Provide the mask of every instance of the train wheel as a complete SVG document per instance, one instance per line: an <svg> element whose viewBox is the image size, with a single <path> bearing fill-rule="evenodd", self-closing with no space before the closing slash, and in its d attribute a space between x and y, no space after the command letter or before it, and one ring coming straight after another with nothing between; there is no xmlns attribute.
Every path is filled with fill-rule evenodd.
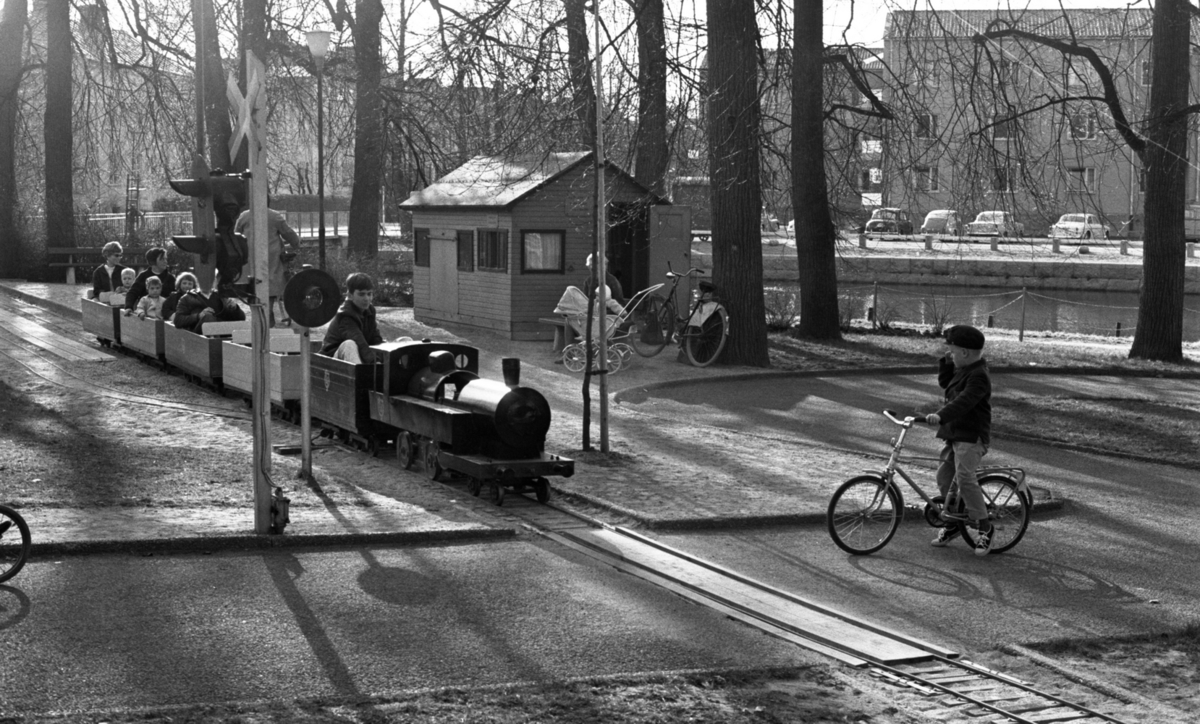
<svg viewBox="0 0 1200 724"><path fill-rule="evenodd" d="M399 432L396 438L396 445L397 459L404 469L410 469L414 463L416 458L416 447L411 433L405 432Z"/></svg>
<svg viewBox="0 0 1200 724"><path fill-rule="evenodd" d="M373 436L368 439L366 451L371 457L377 457L379 452L380 444L378 439Z"/></svg>
<svg viewBox="0 0 1200 724"><path fill-rule="evenodd" d="M472 496L477 497L480 495L482 487L482 483L478 478L472 477L467 480L467 490Z"/></svg>
<svg viewBox="0 0 1200 724"><path fill-rule="evenodd" d="M495 491L496 503L498 506L502 506L504 501L505 493L505 489L503 485L497 483L494 485Z"/></svg>
<svg viewBox="0 0 1200 724"><path fill-rule="evenodd" d="M437 481L442 474L442 468L439 462L437 442L430 440L427 445L424 462L426 471L431 480Z"/></svg>
<svg viewBox="0 0 1200 724"><path fill-rule="evenodd" d="M539 503L546 504L550 498L550 485L547 479L538 477L533 483L536 498Z"/></svg>

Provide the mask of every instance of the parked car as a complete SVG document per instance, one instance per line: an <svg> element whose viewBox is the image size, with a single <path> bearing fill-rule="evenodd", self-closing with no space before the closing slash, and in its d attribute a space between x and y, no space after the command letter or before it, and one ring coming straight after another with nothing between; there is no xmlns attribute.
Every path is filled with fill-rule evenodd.
<svg viewBox="0 0 1200 724"><path fill-rule="evenodd" d="M966 236L982 236L1021 237L1024 232L1024 224L1016 220L1010 212L1001 211L983 211L978 214L975 220L966 225Z"/></svg>
<svg viewBox="0 0 1200 724"><path fill-rule="evenodd" d="M957 211L951 210L933 210L928 213L920 229L920 234L943 234L957 236L961 233L962 228Z"/></svg>
<svg viewBox="0 0 1200 724"><path fill-rule="evenodd" d="M913 224L909 212L896 208L880 208L875 210L865 225L865 234L890 234L911 235L913 231Z"/></svg>
<svg viewBox="0 0 1200 724"><path fill-rule="evenodd" d="M1049 238L1070 239L1107 239L1109 235L1109 229L1096 215L1084 213L1063 214L1051 227L1049 233Z"/></svg>

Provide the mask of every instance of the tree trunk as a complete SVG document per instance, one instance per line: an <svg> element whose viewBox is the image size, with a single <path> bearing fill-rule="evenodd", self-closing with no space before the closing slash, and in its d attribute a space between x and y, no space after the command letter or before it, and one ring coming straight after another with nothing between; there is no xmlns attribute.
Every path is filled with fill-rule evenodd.
<svg viewBox="0 0 1200 724"><path fill-rule="evenodd" d="M1165 361L1180 361L1182 356L1184 281L1186 260L1183 210L1185 205L1187 162L1187 116L1178 112L1188 105L1189 71L1189 6L1184 0L1158 0L1154 7L1152 57L1152 80L1147 128L1148 145L1144 157L1146 169L1146 192L1144 201L1145 233L1143 256L1143 278L1140 291L1138 321L1130 356Z"/></svg>
<svg viewBox="0 0 1200 724"><path fill-rule="evenodd" d="M666 84L667 60L665 42L663 0L642 0L637 22L639 69L639 103L635 166L635 178L653 192L666 197L666 175L670 161L667 128L667 91Z"/></svg>
<svg viewBox="0 0 1200 724"><path fill-rule="evenodd" d="M73 187L72 82L71 70L72 58L72 42L69 0L46 0L46 18L47 53L45 78L46 100L44 120L46 243L48 247L76 247L73 206Z"/></svg>
<svg viewBox="0 0 1200 724"><path fill-rule="evenodd" d="M568 45L568 58L572 96L572 106L577 118L578 130L576 141L580 147L595 150L596 95L591 70L591 63L585 10L586 4L585 0L564 0L565 8Z"/></svg>
<svg viewBox="0 0 1200 724"><path fill-rule="evenodd" d="M708 0L709 94L708 136L711 187L713 278L728 311L731 329L729 341L719 362L769 367L763 288L760 220L762 211L759 168L760 112L757 89L755 4L738 0Z"/></svg>
<svg viewBox="0 0 1200 724"><path fill-rule="evenodd" d="M270 64L268 56L269 48L267 33L267 0L243 0L241 38L240 37L241 51L239 61L239 86L243 94L246 94L249 80L247 76L247 51L253 52L266 70ZM232 168L236 170L248 169L249 165L249 144L243 143L238 150L236 156L232 161Z"/></svg>
<svg viewBox="0 0 1200 724"><path fill-rule="evenodd" d="M793 198L800 293L801 318L796 335L818 339L840 339L835 255L836 245L836 229L831 216L826 182L823 115L823 11L821 2L796 0L792 81L792 164Z"/></svg>
<svg viewBox="0 0 1200 724"><path fill-rule="evenodd" d="M229 144L232 134L229 103L227 99L226 85L212 0L197 0L202 13L199 21L203 23L203 47L198 49L197 61L202 64L204 83L205 117L210 169L234 170L229 151Z"/></svg>
<svg viewBox="0 0 1200 724"><path fill-rule="evenodd" d="M19 197L16 184L16 144L20 82L22 77L22 57L23 41L28 9L26 0L5 0L0 18L0 277L11 278L17 276L20 260Z"/></svg>
<svg viewBox="0 0 1200 724"><path fill-rule="evenodd" d="M348 225L349 242L347 248L351 253L373 257L378 253L379 214L384 152L384 105L381 90L380 26L383 15L382 0L357 0L354 29L355 51L358 72L356 84L354 168L354 179Z"/></svg>

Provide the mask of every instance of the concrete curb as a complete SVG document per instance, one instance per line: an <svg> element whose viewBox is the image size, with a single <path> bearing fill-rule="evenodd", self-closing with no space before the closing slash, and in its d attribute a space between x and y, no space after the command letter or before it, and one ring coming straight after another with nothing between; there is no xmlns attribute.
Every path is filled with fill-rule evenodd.
<svg viewBox="0 0 1200 724"><path fill-rule="evenodd" d="M208 553L218 551L246 551L349 546L358 547L377 546L421 545L516 539L517 533L514 528L469 528L446 530L308 534L302 535L270 535L242 534L149 539L65 541L39 544L35 541L31 548L31 556L50 557L74 555L119 554L145 555L187 553Z"/></svg>

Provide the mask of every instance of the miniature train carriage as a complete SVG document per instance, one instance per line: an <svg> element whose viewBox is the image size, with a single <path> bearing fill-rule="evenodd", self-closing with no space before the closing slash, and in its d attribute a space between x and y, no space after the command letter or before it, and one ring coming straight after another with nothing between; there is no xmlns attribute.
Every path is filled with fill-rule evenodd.
<svg viewBox="0 0 1200 724"><path fill-rule="evenodd" d="M231 339L236 330L250 330L250 320L230 322L208 322L202 325L200 334L180 328L169 322L165 325L164 334L165 355L167 363L183 372L185 376L211 384L219 390L223 388L223 367L222 342Z"/></svg>
<svg viewBox="0 0 1200 724"><path fill-rule="evenodd" d="M121 307L110 306L107 302L88 298L81 298L82 325L85 331L96 336L102 346L107 347L121 342L120 331Z"/></svg>

